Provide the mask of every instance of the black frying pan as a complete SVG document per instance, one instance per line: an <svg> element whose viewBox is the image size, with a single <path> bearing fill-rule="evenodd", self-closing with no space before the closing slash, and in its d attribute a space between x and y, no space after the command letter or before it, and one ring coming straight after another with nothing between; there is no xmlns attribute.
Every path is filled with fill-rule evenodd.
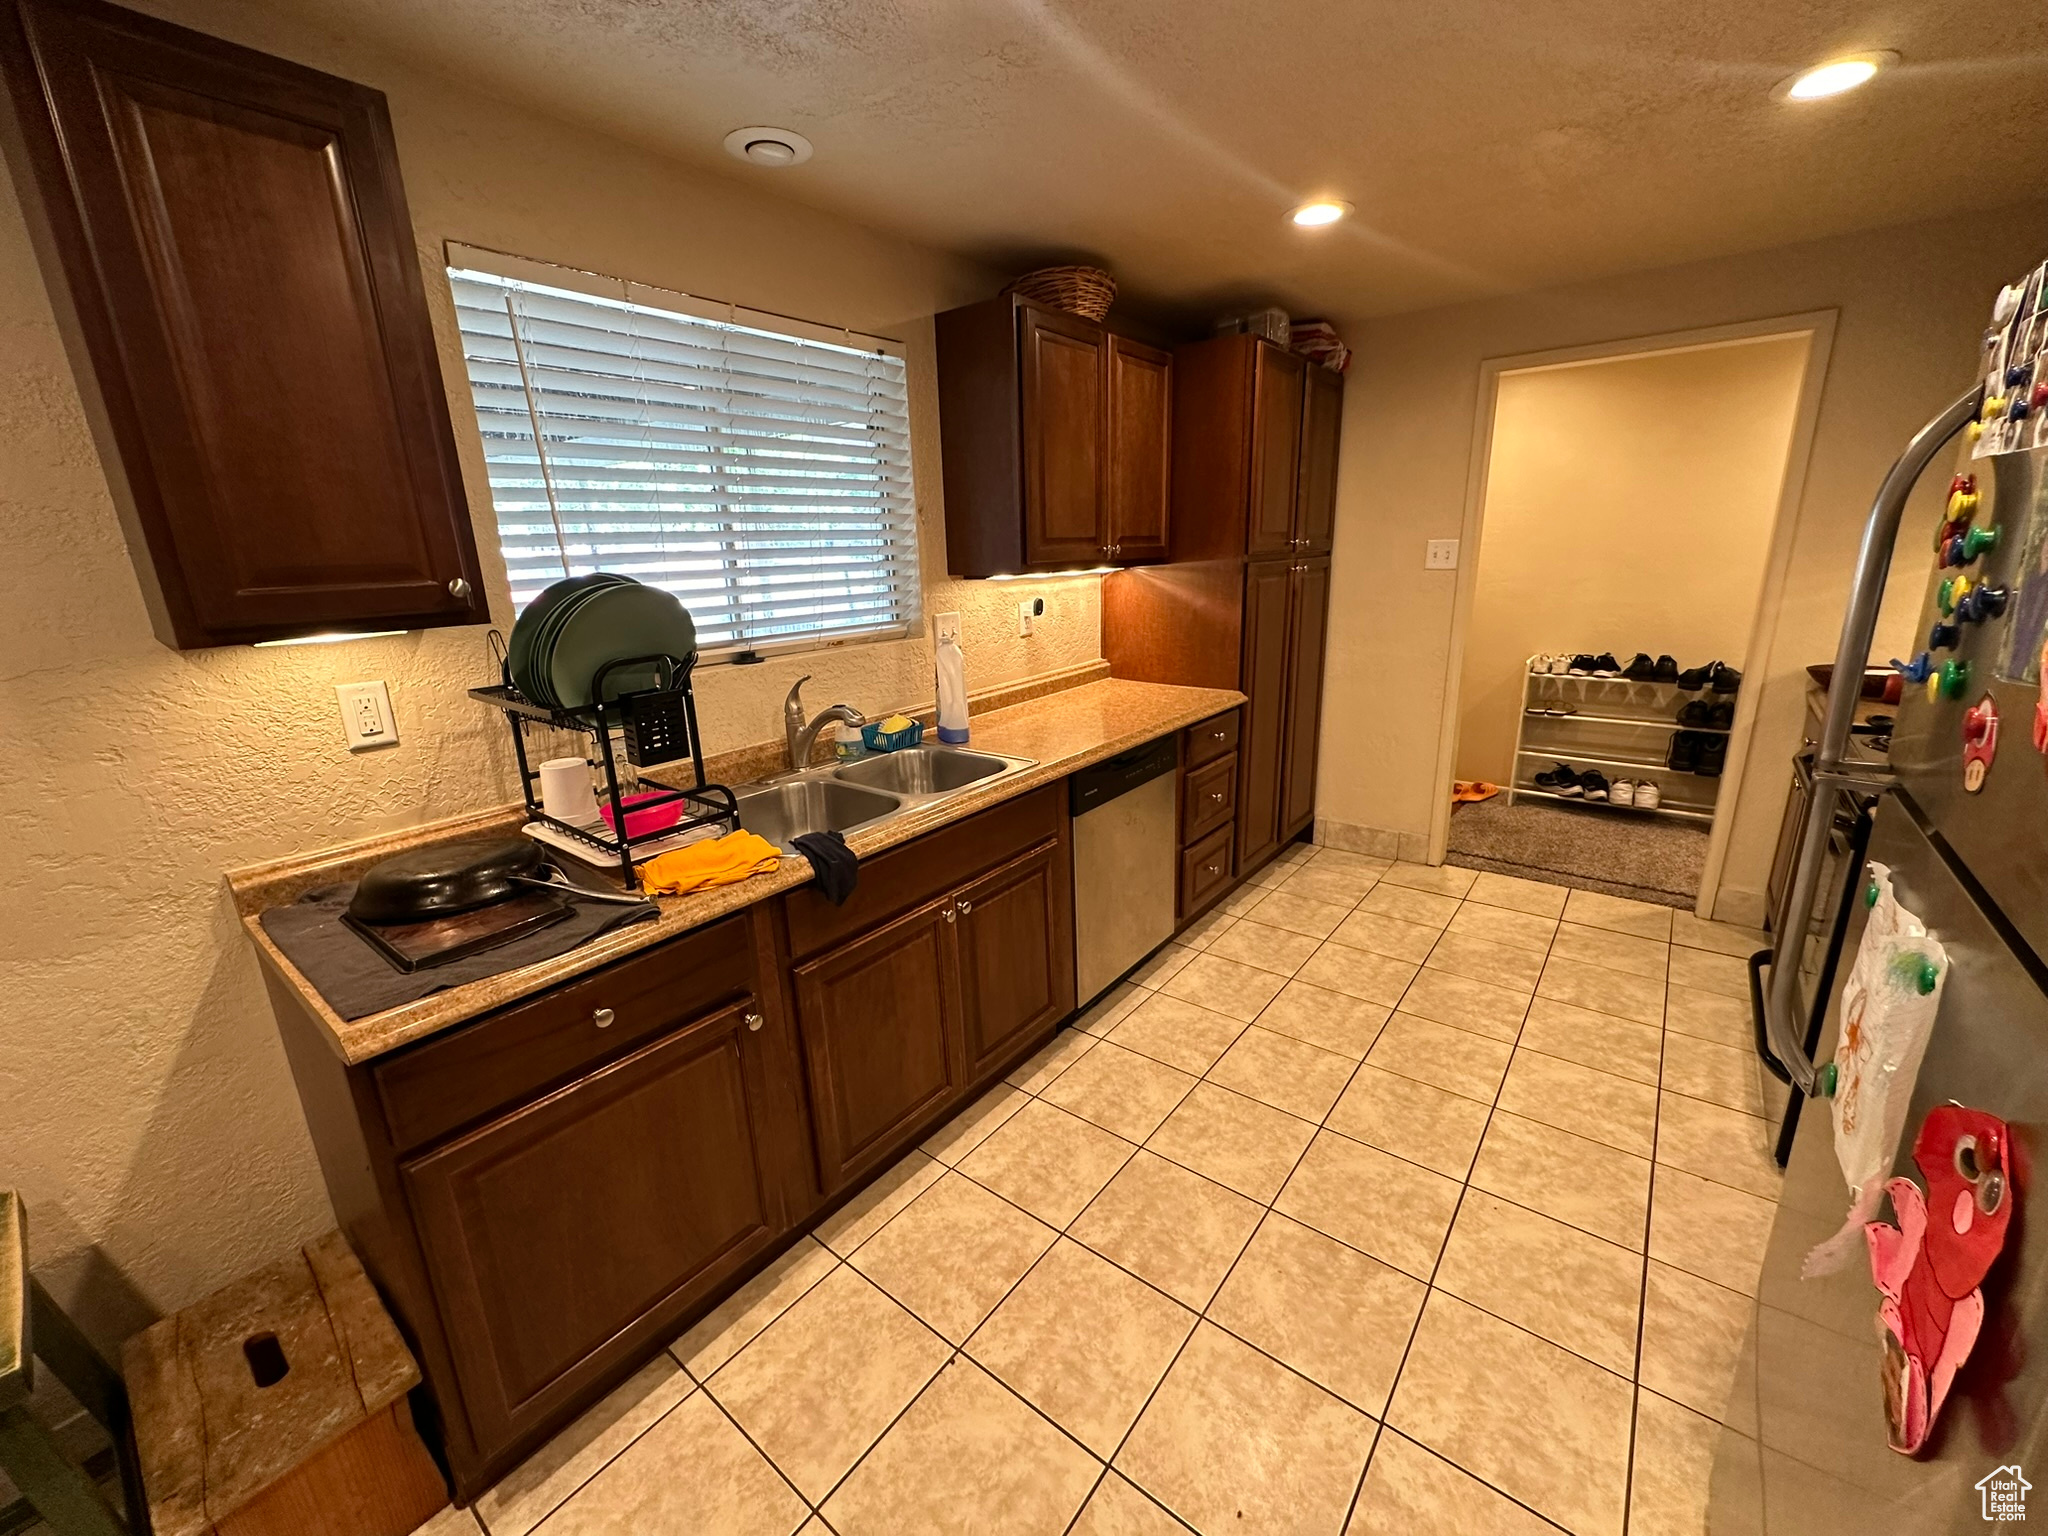
<svg viewBox="0 0 2048 1536"><path fill-rule="evenodd" d="M531 838L516 837L442 845L398 854L375 865L363 874L348 908L349 916L370 924L408 924L475 910L527 890L529 881L546 878L546 851Z"/></svg>

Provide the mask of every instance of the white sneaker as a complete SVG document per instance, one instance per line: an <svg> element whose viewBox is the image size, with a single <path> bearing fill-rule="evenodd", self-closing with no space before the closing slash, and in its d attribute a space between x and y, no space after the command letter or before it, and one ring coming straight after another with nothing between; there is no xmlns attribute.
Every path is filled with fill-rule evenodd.
<svg viewBox="0 0 2048 1536"><path fill-rule="evenodd" d="M1661 802L1661 794L1658 786L1650 781L1640 781L1635 784L1634 802L1635 808L1648 809L1657 809Z"/></svg>
<svg viewBox="0 0 2048 1536"><path fill-rule="evenodd" d="M1552 663L1552 658L1547 652L1530 657L1528 661L1528 670L1533 674L1548 674Z"/></svg>
<svg viewBox="0 0 2048 1536"><path fill-rule="evenodd" d="M1609 803L1616 806L1630 807L1636 804L1637 794L1636 780L1619 779L1610 784Z"/></svg>
<svg viewBox="0 0 2048 1536"><path fill-rule="evenodd" d="M1570 653L1556 653L1550 659L1549 671L1553 675L1565 676L1570 674L1571 660Z"/></svg>

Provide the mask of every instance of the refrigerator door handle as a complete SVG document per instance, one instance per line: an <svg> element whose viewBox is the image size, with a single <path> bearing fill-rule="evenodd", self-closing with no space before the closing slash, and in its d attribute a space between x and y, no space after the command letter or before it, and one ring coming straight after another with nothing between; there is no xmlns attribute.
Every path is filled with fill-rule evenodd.
<svg viewBox="0 0 2048 1536"><path fill-rule="evenodd" d="M1983 387L1980 383L1958 397L1916 434L1883 480L1866 522L1834 664L1814 766L1814 785L1794 857L1786 911L1802 915L1800 931L1774 934L1775 947L1786 952L1774 961L1764 1002L1764 1031L1771 1057L1783 1065L1800 1091L1812 1094L1817 1073L1805 1046L1797 1007L1799 951L1804 915L1812 912L1834 810L1834 791L1843 774L1843 759L1868 659L1891 556L1906 502L1916 481L1943 445L1980 413Z"/></svg>

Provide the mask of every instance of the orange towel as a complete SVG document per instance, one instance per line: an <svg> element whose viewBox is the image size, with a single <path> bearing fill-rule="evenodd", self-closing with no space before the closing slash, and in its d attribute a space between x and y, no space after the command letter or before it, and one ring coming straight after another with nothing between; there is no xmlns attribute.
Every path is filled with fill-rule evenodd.
<svg viewBox="0 0 2048 1536"><path fill-rule="evenodd" d="M752 832L741 830L656 856L638 867L644 891L651 895L680 895L744 880L755 874L773 871L781 858L775 846Z"/></svg>

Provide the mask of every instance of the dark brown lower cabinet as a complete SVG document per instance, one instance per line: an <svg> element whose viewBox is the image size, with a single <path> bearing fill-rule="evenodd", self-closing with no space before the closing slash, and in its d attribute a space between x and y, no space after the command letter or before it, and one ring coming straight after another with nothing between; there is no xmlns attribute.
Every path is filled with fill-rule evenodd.
<svg viewBox="0 0 2048 1536"><path fill-rule="evenodd" d="M1060 944L1058 936L1071 932L1071 888L1057 843L1047 843L963 888L956 899L955 942L957 946L962 1031L970 1080L979 1079L1024 1041L1047 1033L1075 1004L1075 987L1071 945Z"/></svg>
<svg viewBox="0 0 2048 1536"><path fill-rule="evenodd" d="M498 1444L545 1425L612 1366L665 1339L676 1319L777 1237L781 1222L762 1143L788 1129L775 1126L757 1040L764 1021L750 1000L688 1025L565 1088L405 1164L402 1175L477 1435Z"/></svg>
<svg viewBox="0 0 2048 1536"><path fill-rule="evenodd" d="M1330 586L1330 563L1327 556L1298 562L1291 570L1289 587L1288 652L1284 765L1280 801L1280 841L1290 841L1313 824Z"/></svg>
<svg viewBox="0 0 2048 1536"><path fill-rule="evenodd" d="M1239 751L1240 779L1237 808L1238 870L1248 874L1272 855L1281 841L1281 803L1286 741L1287 684L1290 664L1290 630L1293 561L1257 561L1245 566L1242 690L1247 696Z"/></svg>
<svg viewBox="0 0 2048 1536"><path fill-rule="evenodd" d="M964 1051L949 997L956 987L948 926L957 920L950 897L923 907L794 970L795 989L810 1086L822 1186L828 1193L839 1189L891 1152L907 1127L919 1123L960 1092L965 1083Z"/></svg>

